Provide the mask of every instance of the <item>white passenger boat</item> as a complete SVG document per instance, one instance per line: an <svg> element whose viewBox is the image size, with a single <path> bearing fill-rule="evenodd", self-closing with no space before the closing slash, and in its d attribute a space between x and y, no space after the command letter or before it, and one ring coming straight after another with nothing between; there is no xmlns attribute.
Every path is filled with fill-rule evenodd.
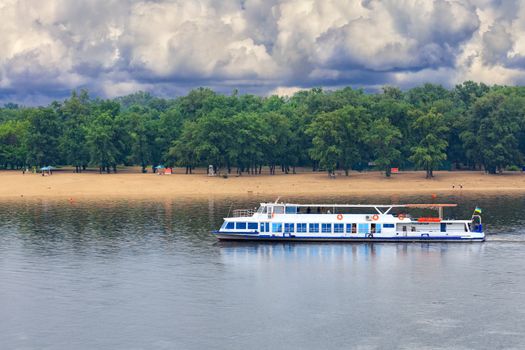
<svg viewBox="0 0 525 350"><path fill-rule="evenodd" d="M393 205L348 205L326 204L296 204L275 202L273 203L261 203L259 209L248 209L234 210L232 217L227 217L219 230L212 232L221 240L323 241L407 241L411 242L420 241L449 241L462 242L485 241L485 236L481 219L481 210L477 208L470 219L465 220L443 219L443 209L447 207L455 207L457 204L415 204ZM429 217L412 217L408 211L412 209L433 209L437 211L437 216ZM369 213L355 213L365 211Z"/></svg>

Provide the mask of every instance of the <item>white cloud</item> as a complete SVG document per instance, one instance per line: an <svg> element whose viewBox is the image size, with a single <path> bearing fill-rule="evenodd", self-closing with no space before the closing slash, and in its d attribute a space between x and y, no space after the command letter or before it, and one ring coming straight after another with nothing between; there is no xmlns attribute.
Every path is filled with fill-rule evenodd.
<svg viewBox="0 0 525 350"><path fill-rule="evenodd" d="M127 82L116 83L111 81L102 85L103 91L105 95L110 98L122 96L134 93L138 91L145 91L150 90L154 87L150 84L141 84L134 82L129 81Z"/></svg>
<svg viewBox="0 0 525 350"><path fill-rule="evenodd" d="M296 87L298 86L292 87L287 87L289 86L285 87L278 87L272 90L268 93L268 96L277 95L275 96L288 97L294 96L293 95L297 92L304 90L300 87Z"/></svg>
<svg viewBox="0 0 525 350"><path fill-rule="evenodd" d="M452 85L467 79L503 84L519 83L525 81L525 5L522 1L474 0L235 0L216 1L212 0L103 0L0 0L0 100L12 99L27 100L27 95L60 97L77 87L88 87L94 94L108 97L141 89L167 94L179 93L196 86L208 86L226 92L237 86L240 90L265 94L274 91L292 91L298 87L351 85L374 88L383 84L398 84L407 87L427 81Z"/></svg>

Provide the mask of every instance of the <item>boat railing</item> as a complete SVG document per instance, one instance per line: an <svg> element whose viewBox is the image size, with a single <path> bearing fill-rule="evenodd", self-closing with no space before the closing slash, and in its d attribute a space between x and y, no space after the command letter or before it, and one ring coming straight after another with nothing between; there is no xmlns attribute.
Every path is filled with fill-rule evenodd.
<svg viewBox="0 0 525 350"><path fill-rule="evenodd" d="M237 210L233 210L232 213L233 217L249 217L253 216L256 212L256 210L254 209L235 209Z"/></svg>

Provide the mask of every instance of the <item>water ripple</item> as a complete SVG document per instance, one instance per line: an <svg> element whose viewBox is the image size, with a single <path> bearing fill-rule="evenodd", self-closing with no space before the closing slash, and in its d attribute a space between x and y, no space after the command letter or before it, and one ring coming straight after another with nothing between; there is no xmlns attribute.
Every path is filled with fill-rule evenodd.
<svg viewBox="0 0 525 350"><path fill-rule="evenodd" d="M519 348L525 341L524 311L519 306L525 302L525 272L523 268L525 233L525 201L520 197L477 198L454 196L439 199L461 203L447 215L459 217L469 216L476 205L483 207L487 241L481 244L414 243L334 244L245 243L219 242L208 232L220 225L231 204L235 207L253 206L260 201L271 199L254 197L198 200L126 201L35 201L0 203L0 344L7 349L204 349L283 349L355 348L368 349L391 348L413 349L456 348L472 349ZM428 197L352 198L352 202L426 202ZM349 202L348 197L294 199L298 201Z"/></svg>

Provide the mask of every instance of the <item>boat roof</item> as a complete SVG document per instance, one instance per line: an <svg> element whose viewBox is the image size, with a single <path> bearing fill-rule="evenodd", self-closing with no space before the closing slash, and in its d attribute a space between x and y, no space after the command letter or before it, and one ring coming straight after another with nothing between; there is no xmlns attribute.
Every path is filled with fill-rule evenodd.
<svg viewBox="0 0 525 350"><path fill-rule="evenodd" d="M447 207L456 207L458 204L447 203L415 204L319 204L317 203L309 204L279 203L273 202L267 203L261 203L261 205L279 205L301 207L322 207L355 208L422 208L435 209Z"/></svg>

